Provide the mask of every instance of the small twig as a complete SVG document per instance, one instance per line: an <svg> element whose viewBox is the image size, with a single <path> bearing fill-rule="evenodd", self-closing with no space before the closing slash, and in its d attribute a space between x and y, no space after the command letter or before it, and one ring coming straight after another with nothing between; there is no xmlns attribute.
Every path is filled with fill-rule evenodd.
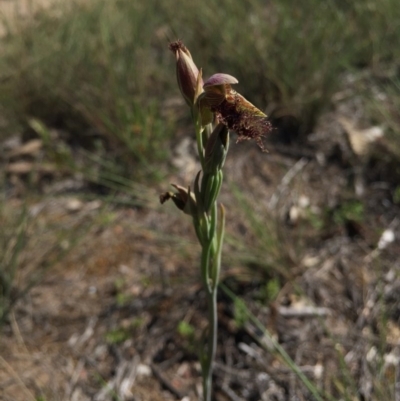
<svg viewBox="0 0 400 401"><path fill-rule="evenodd" d="M11 311L10 316L12 330L15 336L16 336L17 342L18 344L22 345L26 353L29 353L24 340L20 331L15 315L14 311Z"/></svg>
<svg viewBox="0 0 400 401"><path fill-rule="evenodd" d="M240 377L241 380L246 380L244 381L251 380L252 378L251 374L249 371L241 369L236 369L230 366L217 362L216 361L214 365L215 368L215 372L214 372L216 376L223 377L224 374L227 375L237 378Z"/></svg>
<svg viewBox="0 0 400 401"><path fill-rule="evenodd" d="M66 393L66 399L70 399L75 389L76 385L77 384L82 371L84 369L85 363L84 359L83 358L78 361L78 362L72 374L70 381L67 386Z"/></svg>
<svg viewBox="0 0 400 401"><path fill-rule="evenodd" d="M270 371L270 367L266 363L265 358L263 355L263 349L260 348L254 345L252 347L245 343L239 343L238 348L243 352L261 364L266 370L266 371ZM318 365L305 365L301 366L297 364L298 368L304 373L311 374L317 378L321 375L321 366L317 364ZM274 367L274 374L284 374L293 373L293 369L289 367L282 366L280 367Z"/></svg>
<svg viewBox="0 0 400 401"><path fill-rule="evenodd" d="M233 338L229 338L224 344L224 348L225 362L227 367L231 367L234 364L232 356L232 351L235 347ZM228 370L221 369L225 374L222 375L222 386L229 385L227 384L231 381L232 373L232 369ZM214 363L214 368L216 368L217 366L217 362ZM222 365L218 364L218 367L224 367L226 366Z"/></svg>
<svg viewBox="0 0 400 401"><path fill-rule="evenodd" d="M119 395L124 399L133 395L131 392L131 390L133 387L137 374L137 370L140 360L140 358L137 354L133 359L130 365L126 370L126 372L125 377L121 380L118 391Z"/></svg>
<svg viewBox="0 0 400 401"><path fill-rule="evenodd" d="M36 398L32 393L27 387L21 378L15 371L12 367L4 358L0 356L0 362L14 379L18 382L30 400L36 401Z"/></svg>
<svg viewBox="0 0 400 401"><path fill-rule="evenodd" d="M158 362L158 366L163 370L166 370L178 361L184 356L184 353L181 351L177 351L172 357L163 361L159 363Z"/></svg>
<svg viewBox="0 0 400 401"><path fill-rule="evenodd" d="M248 344L244 343L238 343L238 348L243 352L261 364L266 370L268 372L270 371L270 367L268 366L264 357L264 350L258 347L257 345L253 344L253 346L249 346Z"/></svg>
<svg viewBox="0 0 400 401"><path fill-rule="evenodd" d="M301 170L303 170L309 162L309 160L303 157L294 164L286 173L282 179L281 182L272 196L270 200L268 205L270 209L274 209L277 205L279 200L282 196L288 189L288 187L291 182Z"/></svg>
<svg viewBox="0 0 400 401"><path fill-rule="evenodd" d="M76 349L84 344L92 337L94 333L94 329L97 323L98 319L97 317L91 317L89 320L84 332L78 337L71 337L69 341L70 343L69 345L75 349Z"/></svg>
<svg viewBox="0 0 400 401"><path fill-rule="evenodd" d="M299 308L297 307L282 307L282 306L277 309L280 316L287 318L301 318L320 317L324 317L330 314L329 309L323 307L305 306Z"/></svg>
<svg viewBox="0 0 400 401"><path fill-rule="evenodd" d="M153 374L155 377L162 385L164 387L169 391L178 399L182 399L187 394L185 394L172 385L172 383L164 377L157 367L153 364L150 365Z"/></svg>
<svg viewBox="0 0 400 401"><path fill-rule="evenodd" d="M385 245L382 241L382 236L376 247L363 258L366 263L370 263L374 260L379 257L383 249L385 249L388 244L389 246L390 241L387 241ZM399 223L399 220L396 216L388 226L384 232L388 230L392 230L393 231L398 227Z"/></svg>
<svg viewBox="0 0 400 401"><path fill-rule="evenodd" d="M222 385L221 388L222 391L233 401L245 401L244 399L236 395L236 394L231 388L226 385Z"/></svg>

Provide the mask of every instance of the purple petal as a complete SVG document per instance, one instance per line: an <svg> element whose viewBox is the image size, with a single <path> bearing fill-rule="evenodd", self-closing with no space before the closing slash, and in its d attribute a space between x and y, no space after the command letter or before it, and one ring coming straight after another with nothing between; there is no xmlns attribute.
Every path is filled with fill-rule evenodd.
<svg viewBox="0 0 400 401"><path fill-rule="evenodd" d="M219 85L230 84L237 84L238 80L234 77L230 75L222 73L217 73L208 78L204 83L204 88L206 87Z"/></svg>

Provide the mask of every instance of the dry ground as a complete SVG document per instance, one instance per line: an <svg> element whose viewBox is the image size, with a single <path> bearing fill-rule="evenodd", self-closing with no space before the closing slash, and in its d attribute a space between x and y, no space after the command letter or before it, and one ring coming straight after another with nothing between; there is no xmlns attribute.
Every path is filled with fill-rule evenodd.
<svg viewBox="0 0 400 401"><path fill-rule="evenodd" d="M30 196L23 177L10 173L8 178L11 189L5 207L6 217L17 213L28 198L30 220L29 237L18 274L18 284L23 285L36 270L45 269L46 261L53 261L39 282L15 308L8 323L3 326L0 350L0 398L6 400L156 400L175 399L196 400L201 383L195 345L206 325L204 297L200 287L197 266L198 248L188 220L170 205L157 206L157 194L166 187L147 189L148 207L115 207L103 200L84 200L90 188L85 185L73 193L64 181L79 179L74 177L48 179L40 188L48 195ZM349 179L349 172L354 170L341 147L344 131L327 116L313 139L314 152L299 146L270 145L270 155L262 154L254 144L232 145L226 168L226 183L221 198L228 210L228 230L242 244L229 240L225 248L223 282L244 298L247 305L307 376L322 390L335 395L345 391L362 394L365 400L390 399L399 374L400 326L399 244L395 241L382 246L382 231L388 230L399 236L398 208L389 199L389 183L376 180L366 167L357 179L363 181L364 193L357 198L364 203L366 211L362 221L347 220L321 229L313 228L310 215L325 219L322 209L337 209L346 199L355 181ZM231 300L221 292L219 301L220 327L218 359L215 371L216 400L312 400L310 393L274 349L263 333L248 320L241 324ZM247 262L238 256L245 249L269 238L258 238L231 188L238 184L258 216L265 220L266 230L273 230L279 248L258 248L258 262ZM280 286L273 300L261 295L267 277L278 278ZM181 182L191 175L195 161L188 152L185 157L187 169L167 182ZM178 327L184 321L196 329L195 334L178 333ZM56 255L60 247L69 251L59 262ZM65 232L62 240L58 236L59 231Z"/></svg>

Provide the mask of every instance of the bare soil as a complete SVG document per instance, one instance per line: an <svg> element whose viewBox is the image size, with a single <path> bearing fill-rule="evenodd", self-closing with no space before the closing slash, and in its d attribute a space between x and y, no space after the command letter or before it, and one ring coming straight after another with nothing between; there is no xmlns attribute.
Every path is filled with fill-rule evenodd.
<svg viewBox="0 0 400 401"><path fill-rule="evenodd" d="M88 188L76 192L59 185L65 178L56 177L42 185L42 195L31 195L22 176L10 173L7 180L12 189L5 206L6 215L17 214L27 198L32 227L16 282L21 287L48 258L54 262L27 296L19 301L2 330L0 350L0 398L6 401L27 400L197 400L202 386L196 346L207 326L204 294L199 283L198 258L199 249L188 219L171 205L157 206L157 195L166 189L167 183L148 191L148 207L116 207L99 200L85 200ZM270 143L270 154L263 153L252 143L232 145L226 168L226 180L221 199L228 211L228 239L224 252L222 282L243 298L248 308L295 362L302 373L323 391L338 397L346 391L369 400L389 399L399 378L400 320L399 241L381 244L384 230L399 238L398 206L392 203L390 176L378 177L365 161L360 162L343 141L344 131L330 114L322 119L311 145ZM215 370L215 400L313 400L310 392L275 349L271 340L249 319L241 321L231 299L221 290L219 300L219 331L218 354ZM269 237L259 237L234 192L234 186L239 186L259 220L277 241L271 249L262 245ZM360 221L348 216L335 223L324 210L339 210L349 199L360 201L366 208ZM181 182L190 178L196 162L189 151L187 167L165 182ZM57 261L54 237L63 230L68 234L60 246L70 251ZM269 279L279 283L276 296L269 299L264 290ZM354 195L355 175L360 165L363 194ZM195 328L195 333L185 335L177 329L184 322ZM252 262L238 257L247 250L260 253Z"/></svg>

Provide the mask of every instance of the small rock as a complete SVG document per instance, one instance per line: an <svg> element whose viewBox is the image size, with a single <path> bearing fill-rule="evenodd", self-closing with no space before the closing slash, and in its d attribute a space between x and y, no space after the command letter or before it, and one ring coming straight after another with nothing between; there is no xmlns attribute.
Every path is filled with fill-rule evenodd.
<svg viewBox="0 0 400 401"><path fill-rule="evenodd" d="M65 207L69 212L75 212L81 210L83 206L83 202L81 200L74 198L73 199L69 199L66 204Z"/></svg>
<svg viewBox="0 0 400 401"><path fill-rule="evenodd" d="M395 238L395 235L393 230L391 229L386 229L382 234L378 242L378 246L377 244L378 249L382 250L386 248L390 243L394 242Z"/></svg>
<svg viewBox="0 0 400 401"><path fill-rule="evenodd" d="M31 155L29 156L34 156L38 154L41 149L43 145L43 144L42 140L38 139L34 139L21 145L11 150L9 154L8 155L9 158L17 157Z"/></svg>

